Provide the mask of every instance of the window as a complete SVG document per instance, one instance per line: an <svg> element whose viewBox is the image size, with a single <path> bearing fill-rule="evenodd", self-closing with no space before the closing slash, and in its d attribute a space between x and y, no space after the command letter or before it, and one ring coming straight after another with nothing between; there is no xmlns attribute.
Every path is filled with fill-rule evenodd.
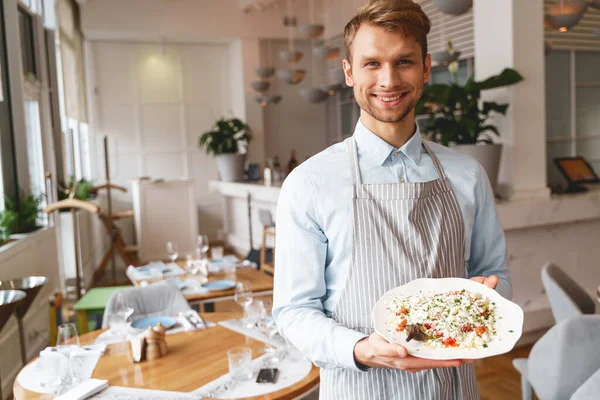
<svg viewBox="0 0 600 400"><path fill-rule="evenodd" d="M432 68L429 84L448 84L452 83L452 76L448 70L447 66L437 66ZM461 85L465 85L468 78L473 75L473 58L468 58L470 59L459 60L458 77L458 83Z"/></svg>
<svg viewBox="0 0 600 400"><path fill-rule="evenodd" d="M25 109L27 144L28 167L29 171L31 186L31 193L35 196L46 193L45 171L40 122L39 104L37 100L25 100ZM42 208L46 207L46 198L42 203ZM37 221L45 223L46 217L44 213L44 221Z"/></svg>
<svg viewBox="0 0 600 400"><path fill-rule="evenodd" d="M14 147L13 126L11 108L11 100L9 88L9 80L6 47L6 36L4 18L4 7L3 2L0 2L0 96L3 99L0 102L0 210L4 210L4 196L15 198L18 192L16 189L18 185L16 171L16 164Z"/></svg>
<svg viewBox="0 0 600 400"><path fill-rule="evenodd" d="M600 172L600 101L600 80L597 73L600 69L600 53L573 51L551 51L546 58L546 115L547 147L547 165L548 183L553 184L562 182L562 177L552 161L555 157L576 156L583 156L588 160L596 172Z"/></svg>
<svg viewBox="0 0 600 400"><path fill-rule="evenodd" d="M66 161L66 169L68 177L74 176L76 180L85 179L91 179L91 174L90 151L88 128L87 124L81 123L69 118L67 121L68 125L68 129L64 133L64 141Z"/></svg>
<svg viewBox="0 0 600 400"><path fill-rule="evenodd" d="M20 38L22 62L23 72L26 78L36 78L37 76L36 58L33 23L34 24L33 16L28 11L21 7L18 8Z"/></svg>

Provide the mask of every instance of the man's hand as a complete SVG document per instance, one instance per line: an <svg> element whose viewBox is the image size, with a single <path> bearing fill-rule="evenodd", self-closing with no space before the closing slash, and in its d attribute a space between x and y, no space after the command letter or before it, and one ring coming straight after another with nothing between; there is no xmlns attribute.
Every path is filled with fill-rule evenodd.
<svg viewBox="0 0 600 400"><path fill-rule="evenodd" d="M496 275L492 275L488 277L480 276L476 276L469 279L485 285L486 286L490 288L495 289L497 285L498 281L498 277Z"/></svg>
<svg viewBox="0 0 600 400"><path fill-rule="evenodd" d="M384 338L377 333L373 333L367 338L362 339L355 345L354 352L355 360L359 363L370 367L398 369L409 372L417 372L422 370L445 367L457 367L465 363L473 363L475 360L432 360L419 358L409 355L407 351L403 346L396 344L391 344Z"/></svg>

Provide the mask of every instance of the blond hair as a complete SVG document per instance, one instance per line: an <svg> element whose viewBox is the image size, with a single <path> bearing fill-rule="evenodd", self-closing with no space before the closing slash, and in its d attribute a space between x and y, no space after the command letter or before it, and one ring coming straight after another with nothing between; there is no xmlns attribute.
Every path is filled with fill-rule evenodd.
<svg viewBox="0 0 600 400"><path fill-rule="evenodd" d="M344 43L346 58L351 62L351 47L358 30L363 23L369 23L383 28L388 32L399 32L405 37L413 37L421 46L423 59L425 59L427 52L427 36L431 27L431 22L420 6L412 0L369 0L368 3L362 6L357 10L357 14L349 21L344 30Z"/></svg>

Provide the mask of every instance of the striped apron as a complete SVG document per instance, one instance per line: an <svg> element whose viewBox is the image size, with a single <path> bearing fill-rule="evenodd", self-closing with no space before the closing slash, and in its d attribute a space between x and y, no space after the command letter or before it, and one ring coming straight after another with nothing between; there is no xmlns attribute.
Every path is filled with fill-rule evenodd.
<svg viewBox="0 0 600 400"><path fill-rule="evenodd" d="M353 186L353 221L354 227L352 261L345 287L331 318L344 325L368 335L374 332L371 314L376 301L387 291L418 278L466 277L464 257L464 227L459 205L438 159L425 143L423 145L434 162L439 178L429 182L382 184L362 184L355 141L353 137L349 142L349 155ZM337 399L387 399L416 400L479 399L473 364L467 364L460 367L441 368L410 373L393 369L375 368L362 372L341 368L321 370L320 400Z"/></svg>

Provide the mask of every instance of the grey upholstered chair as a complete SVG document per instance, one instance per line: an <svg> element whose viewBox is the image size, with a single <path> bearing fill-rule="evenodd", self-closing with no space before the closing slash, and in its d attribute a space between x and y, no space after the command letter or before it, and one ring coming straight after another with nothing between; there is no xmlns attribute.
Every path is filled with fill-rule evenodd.
<svg viewBox="0 0 600 400"><path fill-rule="evenodd" d="M569 399L592 374L600 368L600 315L584 315L568 319L557 324L535 343L528 358L513 359L513 364L522 376L522 399L527 400L533 399L533 389L540 400L559 400Z"/></svg>
<svg viewBox="0 0 600 400"><path fill-rule="evenodd" d="M587 380L581 385L573 395L570 400L597 400L600 396L600 368Z"/></svg>
<svg viewBox="0 0 600 400"><path fill-rule="evenodd" d="M564 319L585 314L595 314L595 305L594 301L590 295L574 281L561 269L553 263L548 263L542 267L542 280L551 308L554 317L557 323L561 322Z"/></svg>
<svg viewBox="0 0 600 400"><path fill-rule="evenodd" d="M114 308L114 303L117 295L121 294L125 306L133 308L132 320L136 320L147 317L154 316L170 316L178 314L181 311L185 311L191 308L186 300L184 296L178 288L169 284L158 284L150 286L128 289L112 294L107 303L103 317L102 328L109 328L109 319Z"/></svg>

